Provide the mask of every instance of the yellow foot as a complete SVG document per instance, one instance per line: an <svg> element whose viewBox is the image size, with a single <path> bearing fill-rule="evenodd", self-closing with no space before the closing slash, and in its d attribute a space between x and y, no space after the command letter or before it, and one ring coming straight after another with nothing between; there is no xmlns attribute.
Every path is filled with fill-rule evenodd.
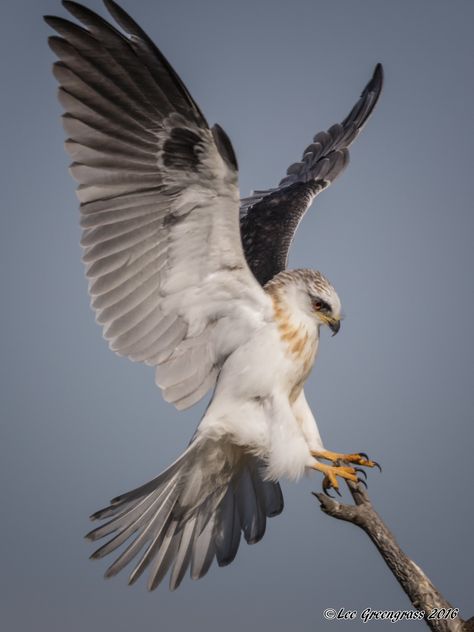
<svg viewBox="0 0 474 632"><path fill-rule="evenodd" d="M347 480L358 482L357 474L355 468L348 466L340 466L326 465L315 461L312 468L323 473L325 475L322 484L323 490L327 495L329 489L332 488L339 494L339 484L337 480L338 476Z"/></svg>
<svg viewBox="0 0 474 632"><path fill-rule="evenodd" d="M316 458L320 458L334 462L344 461L345 462L352 463L366 467L377 467L381 471L380 465L375 461L370 460L367 455L364 453L346 454L323 450L323 451L310 452Z"/></svg>

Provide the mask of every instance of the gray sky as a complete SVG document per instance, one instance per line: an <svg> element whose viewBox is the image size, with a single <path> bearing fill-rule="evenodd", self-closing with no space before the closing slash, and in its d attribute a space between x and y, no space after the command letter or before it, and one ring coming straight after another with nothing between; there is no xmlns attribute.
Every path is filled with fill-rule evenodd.
<svg viewBox="0 0 474 632"><path fill-rule="evenodd" d="M379 60L385 65L386 85L379 106L351 151L352 165L330 190L321 196L301 226L291 253L291 267L317 267L332 280L342 299L346 318L336 339L323 334L320 356L306 390L328 449L366 451L384 465L383 474L369 472L370 497L406 551L465 616L474 615L472 464L474 391L473 386L473 208L474 81L472 77L474 4L466 0L343 0L323 1L124 0L124 5L164 51L211 122L219 122L230 135L240 163L242 193L276 184L316 132L345 117ZM253 547L242 544L235 562L224 570L214 567L201 582L187 581L173 594L165 586L149 595L142 584L128 589L123 575L105 583L101 576L106 564L87 561L92 548L81 538L89 528L87 516L114 496L153 477L182 451L199 420L203 406L179 414L162 400L150 369L115 357L107 348L89 308L80 256L77 203L63 148L63 134L42 13L66 15L57 0L22 0L1 3L2 159L1 267L3 300L1 313L2 513L0 610L3 626L10 631L65 632L150 630L236 631L258 629L279 632L331 629L366 630L362 623L324 622L322 612L326 607L405 609L410 605L365 535L353 526L322 515L309 493L322 483L317 473L297 484L283 483L286 505L283 515L270 521L263 541ZM422 630L422 622L397 625ZM99 1L89 0L88 6L101 10Z"/></svg>

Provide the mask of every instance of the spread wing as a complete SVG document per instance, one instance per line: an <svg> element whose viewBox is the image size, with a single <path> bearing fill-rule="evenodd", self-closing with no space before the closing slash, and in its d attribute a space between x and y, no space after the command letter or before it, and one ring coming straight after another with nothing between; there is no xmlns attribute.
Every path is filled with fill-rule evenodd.
<svg viewBox="0 0 474 632"><path fill-rule="evenodd" d="M60 59L53 68L60 85L59 96L65 110L64 123L68 135L67 148L72 157L71 173L80 183L77 191L81 206L82 242L92 304L111 349L121 355L157 367L156 378L166 400L183 409L195 403L214 385L221 362L271 316L270 302L246 265L240 238L237 165L229 139L218 125L210 130L202 113L170 65L139 26L112 0L104 3L126 35L85 7L66 0L63 4L85 27L57 17L44 18L61 35L49 38L51 47Z"/></svg>
<svg viewBox="0 0 474 632"><path fill-rule="evenodd" d="M277 188L261 191L256 191L249 197L241 200L241 230L244 249L248 264L259 282L263 285L286 267L289 248L299 223L314 199L320 192L329 186L348 164L349 158L348 148L358 135L374 108L381 92L383 80L382 66L378 63L370 81L363 91L359 100L342 123L333 125L325 132L320 132L314 137L313 142L305 150L301 161L293 164L288 168L286 177L282 179Z"/></svg>

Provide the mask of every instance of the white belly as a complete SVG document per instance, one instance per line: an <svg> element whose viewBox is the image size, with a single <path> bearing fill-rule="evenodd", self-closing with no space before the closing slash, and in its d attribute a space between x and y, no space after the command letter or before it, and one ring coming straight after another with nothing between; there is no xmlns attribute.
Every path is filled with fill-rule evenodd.
<svg viewBox="0 0 474 632"><path fill-rule="evenodd" d="M259 331L255 338L237 350L228 358L221 371L213 399L198 430L216 438L228 435L230 441L252 452L267 463L267 477L274 479L284 476L295 479L301 476L310 459L309 447L290 406L300 393L313 364L317 349L317 336L313 340L304 332L287 340L282 339L281 333L276 325L272 324Z"/></svg>

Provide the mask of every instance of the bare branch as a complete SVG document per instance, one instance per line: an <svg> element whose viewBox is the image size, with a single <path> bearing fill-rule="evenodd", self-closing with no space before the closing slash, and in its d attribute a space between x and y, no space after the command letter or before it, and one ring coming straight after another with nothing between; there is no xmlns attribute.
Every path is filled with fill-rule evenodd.
<svg viewBox="0 0 474 632"><path fill-rule="evenodd" d="M427 615L437 609L453 609L453 607L436 588L418 565L414 562L402 551L395 538L373 507L367 493L361 484L357 484L347 481L348 485L354 501L355 505L347 505L339 502L323 493L313 493L320 503L322 512L335 518L353 523L365 531L375 545L388 566L416 609L424 611ZM434 632L474 632L474 617L465 622L461 618L449 619L429 619L425 616L425 622Z"/></svg>

